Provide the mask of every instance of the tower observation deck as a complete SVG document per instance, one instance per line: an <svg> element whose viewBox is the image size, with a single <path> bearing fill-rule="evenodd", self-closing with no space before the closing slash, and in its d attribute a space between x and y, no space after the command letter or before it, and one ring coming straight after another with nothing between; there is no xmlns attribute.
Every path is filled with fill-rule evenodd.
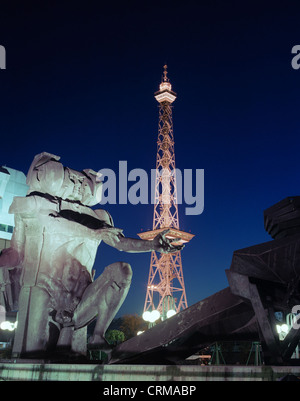
<svg viewBox="0 0 300 401"><path fill-rule="evenodd" d="M159 104L158 138L157 143L156 169L155 192L153 222L153 230L144 232L138 234L142 239L151 240L160 232L169 229L166 235L167 238L174 239L178 238L174 245L189 242L195 235L180 230L179 224L175 162L174 142L172 112L172 104L178 95L172 90L172 86L167 75L167 67L165 64L162 81L158 90L154 95ZM188 307L185 288L182 266L181 251L167 254L158 254L152 250L147 288L144 308L144 312L156 310L159 311L161 319L164 320L173 313L178 312Z"/></svg>

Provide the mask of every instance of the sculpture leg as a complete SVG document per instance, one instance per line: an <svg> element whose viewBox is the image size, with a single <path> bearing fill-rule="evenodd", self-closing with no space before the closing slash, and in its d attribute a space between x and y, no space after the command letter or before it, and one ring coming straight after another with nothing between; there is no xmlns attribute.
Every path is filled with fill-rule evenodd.
<svg viewBox="0 0 300 401"><path fill-rule="evenodd" d="M25 353L37 353L46 351L48 346L49 334L48 313L47 313L49 305L49 294L41 288L37 287L33 287L30 294L29 309L27 328L25 348Z"/></svg>
<svg viewBox="0 0 300 401"><path fill-rule="evenodd" d="M255 313L256 319L259 325L262 336L263 336L264 342L267 348L264 352L265 359L272 358L272 363L281 363L282 359L279 341L275 333L275 324L272 324L271 319L272 314L267 310L267 306L264 305L256 284L251 282L248 276L240 274L234 271L226 270L227 277L230 285L231 292L236 295L246 299L251 302L252 307Z"/></svg>
<svg viewBox="0 0 300 401"><path fill-rule="evenodd" d="M107 328L116 314L125 299L131 284L132 271L129 264L121 262L116 262L106 267L102 275L87 287L79 304L75 311L74 317L75 329L82 327L90 322L97 317L97 320L94 332L90 342L94 346L102 350L109 348L104 336Z"/></svg>

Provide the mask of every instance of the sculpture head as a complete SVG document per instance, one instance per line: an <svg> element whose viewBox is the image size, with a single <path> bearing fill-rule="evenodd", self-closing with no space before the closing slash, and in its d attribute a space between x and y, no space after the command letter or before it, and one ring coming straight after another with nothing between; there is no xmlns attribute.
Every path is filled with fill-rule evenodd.
<svg viewBox="0 0 300 401"><path fill-rule="evenodd" d="M28 195L33 192L38 192L51 195L65 200L78 201L84 205L91 206L95 205L101 201L102 193L102 182L97 181L97 174L94 170L86 169L80 172L63 166L59 161L61 157L45 152L36 155L29 169L26 182L29 187Z"/></svg>

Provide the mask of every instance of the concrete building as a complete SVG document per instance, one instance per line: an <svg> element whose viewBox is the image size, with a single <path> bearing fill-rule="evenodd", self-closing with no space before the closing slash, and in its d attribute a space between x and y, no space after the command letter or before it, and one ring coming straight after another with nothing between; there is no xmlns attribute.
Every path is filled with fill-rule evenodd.
<svg viewBox="0 0 300 401"><path fill-rule="evenodd" d="M9 208L15 196L25 196L28 190L28 186L26 184L26 177L24 173L20 171L7 167L0 167L0 251L5 248L9 247L9 243L11 239L14 226L14 215L8 213Z"/></svg>
<svg viewBox="0 0 300 401"><path fill-rule="evenodd" d="M26 184L26 177L23 172L7 167L0 166L0 252L5 248L9 248L14 226L14 215L8 213L11 204L15 196L26 196L29 187ZM4 322L4 321L14 323L16 319L17 302L19 287L19 273L5 269L0 269L0 306L2 314L0 317L0 324ZM4 328L6 327L0 327L0 351L4 348L9 347L13 338L13 332Z"/></svg>

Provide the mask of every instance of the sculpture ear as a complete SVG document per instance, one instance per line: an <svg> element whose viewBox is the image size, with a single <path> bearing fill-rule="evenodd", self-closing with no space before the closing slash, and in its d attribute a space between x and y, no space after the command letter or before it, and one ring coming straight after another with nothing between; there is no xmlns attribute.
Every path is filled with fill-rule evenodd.
<svg viewBox="0 0 300 401"><path fill-rule="evenodd" d="M84 169L83 171L87 176L93 180L93 177L97 177L97 174L99 174L95 171L91 169Z"/></svg>
<svg viewBox="0 0 300 401"><path fill-rule="evenodd" d="M102 182L99 182L99 179L97 179L99 175L97 172L91 169L84 169L83 172L89 179L89 184L91 189L92 197L87 204L87 205L91 206L95 205L101 201L102 195Z"/></svg>
<svg viewBox="0 0 300 401"><path fill-rule="evenodd" d="M97 177L97 172L93 171L95 170L89 169L85 169L82 171L91 181L92 186L91 189L93 194L95 187L95 186L97 183L96 179Z"/></svg>

